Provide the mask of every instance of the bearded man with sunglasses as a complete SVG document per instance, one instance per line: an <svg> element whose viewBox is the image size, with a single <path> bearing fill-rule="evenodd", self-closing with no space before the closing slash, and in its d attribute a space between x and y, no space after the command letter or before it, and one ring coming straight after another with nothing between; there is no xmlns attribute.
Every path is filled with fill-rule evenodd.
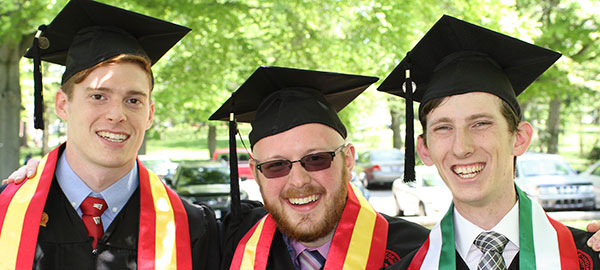
<svg viewBox="0 0 600 270"><path fill-rule="evenodd" d="M355 161L355 147L346 141L347 132L337 113L377 79L372 77L275 67L260 67L210 119L225 120L232 110L238 122L251 122L252 128L249 137L253 155L250 166L262 193L264 206L247 201L242 203L240 219L231 214L224 219L224 244L222 269L376 269L392 264L425 241L428 231L419 225L377 213L355 187L349 184Z"/></svg>

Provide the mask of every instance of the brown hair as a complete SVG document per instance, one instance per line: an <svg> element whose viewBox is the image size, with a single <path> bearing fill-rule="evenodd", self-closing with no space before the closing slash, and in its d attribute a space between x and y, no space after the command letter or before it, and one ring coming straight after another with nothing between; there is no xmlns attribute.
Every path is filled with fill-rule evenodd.
<svg viewBox="0 0 600 270"><path fill-rule="evenodd" d="M99 63L92 67L83 70L76 73L63 84L61 88L62 90L67 96L70 100L74 85L80 83L84 80L96 69L103 66L116 63L131 63L139 65L147 74L151 82L150 89L151 93L154 85L153 74L151 68L151 61L148 57L144 56L127 54L121 54Z"/></svg>

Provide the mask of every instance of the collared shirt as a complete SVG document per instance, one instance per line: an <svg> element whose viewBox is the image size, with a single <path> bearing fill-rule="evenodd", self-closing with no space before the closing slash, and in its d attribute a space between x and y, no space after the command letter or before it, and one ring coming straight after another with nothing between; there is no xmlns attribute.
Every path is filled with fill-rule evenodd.
<svg viewBox="0 0 600 270"><path fill-rule="evenodd" d="M477 269L477 266L483 254L475 245L474 240L481 232L486 231L464 218L454 207L454 223L456 250L470 269ZM505 247L502 255L505 261L507 268L519 251L519 216L518 201L513 207L502 219L497 225L490 230L497 232L507 237L509 241Z"/></svg>
<svg viewBox="0 0 600 270"><path fill-rule="evenodd" d="M71 168L66 159L66 155L64 151L57 161L57 164L55 173L58 183L71 204L81 218L82 212L80 208L81 203L89 196L101 198L106 201L108 208L101 217L105 232L114 219L123 208L131 196L135 191L139 185L138 168L137 164L126 175L103 191L98 193L92 191Z"/></svg>
<svg viewBox="0 0 600 270"><path fill-rule="evenodd" d="M310 251L316 250L325 258L327 258L328 253L331 243L332 239L322 245L318 247L308 247L299 242L295 240L290 239L285 235L282 234L293 262L296 269L302 270L299 265L298 257L300 253L307 249Z"/></svg>

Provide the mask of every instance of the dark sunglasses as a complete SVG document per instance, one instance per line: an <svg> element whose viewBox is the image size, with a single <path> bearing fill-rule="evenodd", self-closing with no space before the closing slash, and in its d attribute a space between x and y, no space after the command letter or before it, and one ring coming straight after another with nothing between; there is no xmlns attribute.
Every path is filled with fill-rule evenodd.
<svg viewBox="0 0 600 270"><path fill-rule="evenodd" d="M341 151L346 144L340 146L333 151L315 153L307 155L298 160L292 161L285 159L272 160L260 163L256 165L257 169L267 178L275 178L288 175L291 170L293 163L299 162L304 169L310 172L323 170L329 168L337 152Z"/></svg>

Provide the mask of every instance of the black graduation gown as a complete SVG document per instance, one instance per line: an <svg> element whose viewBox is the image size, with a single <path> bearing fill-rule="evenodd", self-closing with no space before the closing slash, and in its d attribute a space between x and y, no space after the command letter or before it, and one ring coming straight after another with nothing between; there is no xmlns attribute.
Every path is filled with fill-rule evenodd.
<svg viewBox="0 0 600 270"><path fill-rule="evenodd" d="M398 218L383 215L389 224L388 237L385 263L388 265L395 263L407 254L419 247L428 237L429 231L420 225ZM236 248L238 243L243 237L267 212L259 202L242 201L241 221L232 220L231 215L226 216L223 223L224 231L223 257L221 269L229 269ZM267 269L281 269L290 270L294 268L289 252L281 233L276 230L270 251L267 265Z"/></svg>
<svg viewBox="0 0 600 270"><path fill-rule="evenodd" d="M578 251L577 251L579 260L580 270L600 269L600 253L594 251L586 245L587 241L593 234L589 232L574 228L568 227L572 234ZM405 257L405 259L391 267L384 268L391 270L401 270L408 269L410 262L416 253L415 251ZM456 254L456 270L469 270L466 264L457 251ZM506 270L515 270L519 269L519 255L518 252Z"/></svg>
<svg viewBox="0 0 600 270"><path fill-rule="evenodd" d="M88 237L87 231L81 219L73 207L71 206L55 178L50 188L44 211L48 216L48 220L45 226L40 226L34 261L33 269L137 269L137 255L140 209L140 193L138 188L108 228L103 237L99 239L97 253L92 253L92 238ZM192 252L193 269L219 269L219 242L216 222L213 212L207 207L194 206L182 200L188 216ZM0 192L5 188L0 187Z"/></svg>

